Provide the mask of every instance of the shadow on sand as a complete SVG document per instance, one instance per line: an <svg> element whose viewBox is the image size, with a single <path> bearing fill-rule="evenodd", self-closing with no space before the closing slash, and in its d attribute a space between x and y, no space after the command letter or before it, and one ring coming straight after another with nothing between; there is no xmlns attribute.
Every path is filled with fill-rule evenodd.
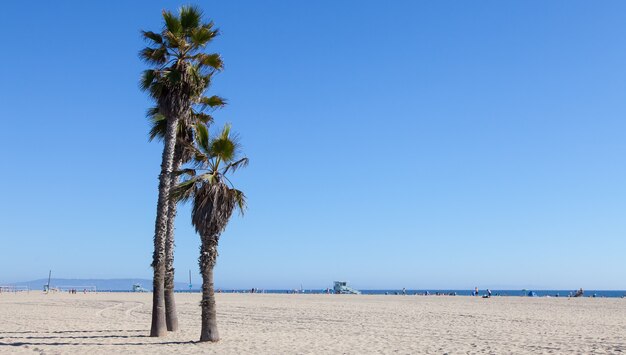
<svg viewBox="0 0 626 355"><path fill-rule="evenodd" d="M100 333L121 332L144 332L148 333L150 330L142 329L134 329L130 330L126 329L114 330L106 329L108 330L78 330L56 331L8 331L0 332L0 336L14 334L55 334L78 333Z"/></svg>
<svg viewBox="0 0 626 355"><path fill-rule="evenodd" d="M4 332L0 333L0 347L5 346L11 346L15 347L24 346L61 346L74 345L78 346L83 345L90 346L94 345L107 346L130 346L178 344L194 344L198 341L157 341L153 342L149 341L122 342L116 343L96 343L89 341L81 343L79 339L89 340L94 339L135 339L140 340L143 338L150 338L147 334L149 331L144 329L128 330L91 330L63 331L34 331ZM118 333L121 332L141 332L146 334L123 335L111 334L87 335L79 335L82 333ZM13 336L17 334L67 334L69 335L51 335L47 336L43 335L29 336ZM18 341L7 341L8 339L21 339ZM47 342L41 341L47 339L56 341Z"/></svg>
<svg viewBox="0 0 626 355"><path fill-rule="evenodd" d="M4 342L0 342L0 347L5 346L12 346L16 347L21 346L70 346L74 345L77 346L91 346L95 345L102 346L133 346L156 345L164 345L189 344L193 344L200 343L197 341L168 341L164 342L134 342L112 343L94 343L90 342L86 343L76 342L49 342L51 343L43 342L12 342L8 343Z"/></svg>

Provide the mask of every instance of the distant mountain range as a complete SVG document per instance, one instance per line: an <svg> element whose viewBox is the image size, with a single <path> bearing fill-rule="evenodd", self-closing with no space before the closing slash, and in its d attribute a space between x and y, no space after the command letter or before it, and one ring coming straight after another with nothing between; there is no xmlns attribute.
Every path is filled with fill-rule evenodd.
<svg viewBox="0 0 626 355"><path fill-rule="evenodd" d="M74 286L78 288L86 286L96 286L97 290L107 291L106 290L124 291L126 290L131 291L133 284L137 283L147 290L152 290L152 279L72 279L52 278L50 282L51 287L63 287ZM48 281L47 279L40 279L31 281L10 283L7 285L22 286L28 286L29 289L34 290L43 290L44 285L46 285ZM188 290L189 286L187 283L175 282L175 290ZM194 285L194 289L198 289L201 285Z"/></svg>

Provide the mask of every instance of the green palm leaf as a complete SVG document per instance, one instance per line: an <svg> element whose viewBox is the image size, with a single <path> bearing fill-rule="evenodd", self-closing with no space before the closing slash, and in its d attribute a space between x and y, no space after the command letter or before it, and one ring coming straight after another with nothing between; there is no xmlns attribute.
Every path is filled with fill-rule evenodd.
<svg viewBox="0 0 626 355"><path fill-rule="evenodd" d="M244 215L245 212L247 207L247 202L245 194L241 191L233 188L230 191L235 202L239 210L241 215Z"/></svg>
<svg viewBox="0 0 626 355"><path fill-rule="evenodd" d="M199 53L194 56L198 63L199 67L209 67L219 71L223 69L223 62L219 54L216 53L210 54Z"/></svg>
<svg viewBox="0 0 626 355"><path fill-rule="evenodd" d="M191 30L190 36L191 42L198 47L203 47L214 38L219 35L219 30L211 30L212 22L208 27L204 27L198 28Z"/></svg>
<svg viewBox="0 0 626 355"><path fill-rule="evenodd" d="M235 144L230 139L219 138L212 141L210 147L212 155L219 157L222 160L226 162L230 161L233 159L235 152Z"/></svg>
<svg viewBox="0 0 626 355"><path fill-rule="evenodd" d="M209 152L210 151L209 142L209 137L208 130L206 126L207 125L197 125L196 128L196 141L199 148L205 152Z"/></svg>
<svg viewBox="0 0 626 355"><path fill-rule="evenodd" d="M162 47L156 48L147 47L140 51L140 56L143 60L149 64L154 64L159 65L163 64L167 62L167 48L164 46L160 46Z"/></svg>
<svg viewBox="0 0 626 355"><path fill-rule="evenodd" d="M183 31L189 31L194 28L198 27L200 23L202 15L202 11L198 7L194 6L182 6L180 9L180 22Z"/></svg>
<svg viewBox="0 0 626 355"><path fill-rule="evenodd" d="M144 91L148 90L151 86L156 78L156 75L155 70L148 69L148 70L143 71L140 81L140 88Z"/></svg>
<svg viewBox="0 0 626 355"><path fill-rule="evenodd" d="M195 121L204 124L204 125L211 124L214 120L212 116L208 114L201 112L193 112L192 114L194 122Z"/></svg>
<svg viewBox="0 0 626 355"><path fill-rule="evenodd" d="M169 11L163 10L162 12L162 16L164 20L165 24L165 28L170 32L175 35L180 35L182 31L182 26L180 20L173 14Z"/></svg>
<svg viewBox="0 0 626 355"><path fill-rule="evenodd" d="M225 174L230 171L230 172L234 173L237 169L247 166L249 162L249 158L242 158L234 162L227 164L227 165L224 169L223 174Z"/></svg>
<svg viewBox="0 0 626 355"><path fill-rule="evenodd" d="M183 202L187 202L193 195L195 187L196 179L190 179L179 184L173 189L171 190L170 194L170 198L171 198L177 201Z"/></svg>
<svg viewBox="0 0 626 355"><path fill-rule="evenodd" d="M202 110L204 110L208 108L220 108L226 105L227 101L224 99L218 96L214 95L215 96L207 97L202 97L199 101Z"/></svg>
<svg viewBox="0 0 626 355"><path fill-rule="evenodd" d="M158 112L150 117L151 122L152 126L149 132L149 142L157 138L161 140L165 137L165 133L166 129L167 121L165 117L157 111Z"/></svg>
<svg viewBox="0 0 626 355"><path fill-rule="evenodd" d="M161 35L151 31L141 31L142 34L145 39L153 42L156 44L163 44L163 39Z"/></svg>

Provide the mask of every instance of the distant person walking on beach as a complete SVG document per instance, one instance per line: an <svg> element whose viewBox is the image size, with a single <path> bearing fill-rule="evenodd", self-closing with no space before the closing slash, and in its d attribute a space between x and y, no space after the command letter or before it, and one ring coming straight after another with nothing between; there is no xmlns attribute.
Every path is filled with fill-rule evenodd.
<svg viewBox="0 0 626 355"><path fill-rule="evenodd" d="M478 296L479 294L479 292L478 287L475 287L474 294L474 296Z"/></svg>

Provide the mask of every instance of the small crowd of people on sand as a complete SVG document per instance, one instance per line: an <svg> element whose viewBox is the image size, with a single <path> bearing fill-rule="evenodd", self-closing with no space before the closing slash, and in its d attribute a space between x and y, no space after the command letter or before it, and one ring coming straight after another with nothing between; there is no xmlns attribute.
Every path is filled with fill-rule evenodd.
<svg viewBox="0 0 626 355"><path fill-rule="evenodd" d="M68 289L68 293L73 294L77 294L77 290L73 288L72 289ZM87 290L85 289L83 289L82 293L85 294L87 293Z"/></svg>
<svg viewBox="0 0 626 355"><path fill-rule="evenodd" d="M431 293L431 292L427 290L423 292L415 292L411 294L413 295L430 296L430 295L443 296L457 296L457 292L456 291L448 292L441 292L437 291L433 293ZM393 292L385 291L384 295L411 295L404 287L401 291L395 291Z"/></svg>
<svg viewBox="0 0 626 355"><path fill-rule="evenodd" d="M252 288L248 290L234 290L234 289L229 291L227 290L225 291L221 289L217 289L216 292L217 293L264 293L266 292L262 289L256 288Z"/></svg>

